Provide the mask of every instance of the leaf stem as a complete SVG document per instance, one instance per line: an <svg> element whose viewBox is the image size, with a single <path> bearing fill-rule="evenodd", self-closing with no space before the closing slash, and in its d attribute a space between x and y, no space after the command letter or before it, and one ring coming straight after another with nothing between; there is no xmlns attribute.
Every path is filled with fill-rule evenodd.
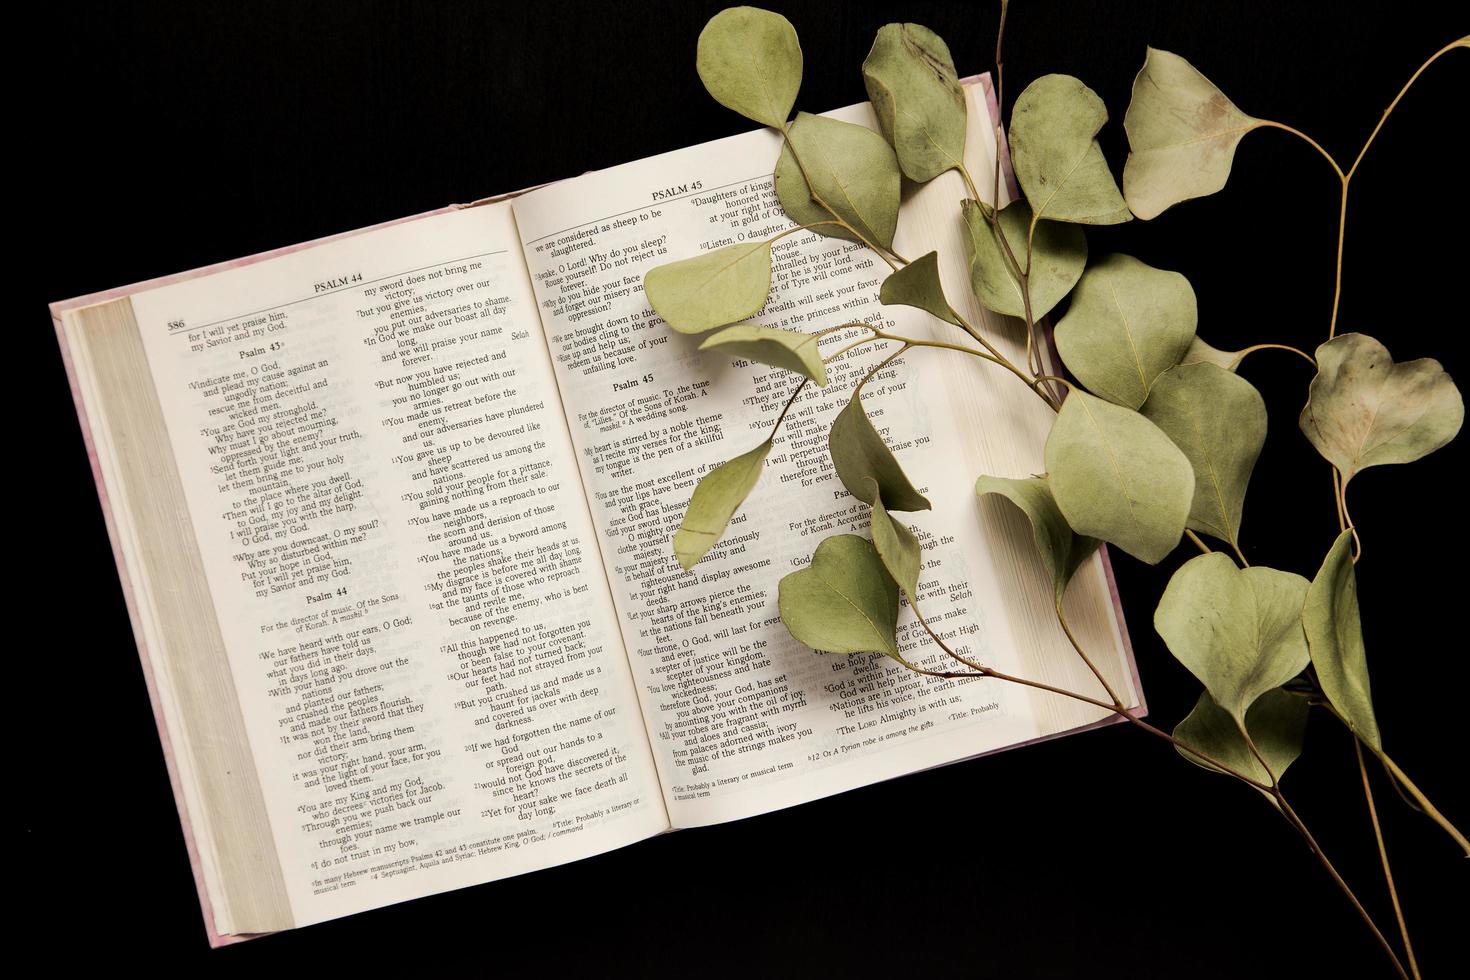
<svg viewBox="0 0 1470 980"><path fill-rule="evenodd" d="M1212 550L1195 532L1190 529L1186 528L1184 534L1198 547L1202 554L1212 554Z"/></svg>
<svg viewBox="0 0 1470 980"><path fill-rule="evenodd" d="M1237 366L1249 354L1256 351L1270 349L1278 349L1288 351L1296 354L1315 367L1316 363L1314 358L1301 350L1289 345L1273 343L1263 343L1250 346L1238 352L1239 356L1236 361Z"/></svg>
<svg viewBox="0 0 1470 980"><path fill-rule="evenodd" d="M1461 38L1440 49L1419 67L1404 85L1385 111L1345 175L1345 180L1350 180L1357 170L1372 143L1387 120L1409 89L1426 69L1442 56L1458 46L1470 49L1470 39Z"/></svg>
<svg viewBox="0 0 1470 980"><path fill-rule="evenodd" d="M1377 811L1360 742L1355 737L1353 742L1367 805L1384 873L1385 880L1399 927L1409 968L1415 980L1421 980L1421 975L1415 957L1406 923L1392 874L1384 838Z"/></svg>
<svg viewBox="0 0 1470 980"><path fill-rule="evenodd" d="M1114 711L1125 711L1123 703L1095 663L1085 652L1072 631L1064 613L1062 598L1058 595L1055 607L1057 619L1063 631L1073 648L1113 702Z"/></svg>
<svg viewBox="0 0 1470 980"><path fill-rule="evenodd" d="M1470 843L1462 832L1438 810L1388 755L1381 749L1370 744L1364 743L1380 760L1393 777L1421 807L1425 815L1441 826L1464 852L1466 857L1470 859Z"/></svg>

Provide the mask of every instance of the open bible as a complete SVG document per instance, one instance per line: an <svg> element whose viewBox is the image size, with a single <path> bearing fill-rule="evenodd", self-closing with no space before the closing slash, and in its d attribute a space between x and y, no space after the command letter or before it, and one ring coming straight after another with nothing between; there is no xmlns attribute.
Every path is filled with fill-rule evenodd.
<svg viewBox="0 0 1470 980"><path fill-rule="evenodd" d="M865 507L844 492L825 450L826 429L852 386L808 387L794 403L757 486L715 549L686 573L669 544L699 476L763 439L795 384L794 376L709 352L668 328L642 298L642 275L655 265L791 227L771 186L780 137L762 130L497 198L52 306L156 713L211 942L281 930L589 856L671 830L728 821L1106 721L1109 712L1029 688L923 677L878 654L831 657L799 646L779 622L775 586L831 532L867 533ZM930 623L962 653L1003 671L1082 691L1097 685L1065 640L1023 515L972 492L975 476L1039 473L1050 412L1010 375L969 359L922 348L882 370L864 389L866 409L935 509L914 521L928 557L919 594ZM800 232L778 242L772 297L756 321L806 331L859 320L920 337L954 329L917 310L877 303L886 268L861 245ZM938 248L947 293L1008 352L1024 358L1023 332L972 303L958 208L964 185L953 172L908 192L895 247L910 256ZM1073 630L1115 689L1141 712L1142 699L1103 551L1079 571L1066 600ZM970 172L1007 171L986 78L968 81ZM936 663L910 615L898 634L907 658ZM874 362L873 349L835 357L828 371L849 380ZM833 114L877 128L866 103Z"/></svg>

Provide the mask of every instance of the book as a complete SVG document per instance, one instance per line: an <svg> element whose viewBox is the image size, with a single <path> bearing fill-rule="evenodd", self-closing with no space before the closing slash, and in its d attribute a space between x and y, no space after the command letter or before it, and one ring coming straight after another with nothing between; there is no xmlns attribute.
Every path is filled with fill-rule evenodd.
<svg viewBox="0 0 1470 980"><path fill-rule="evenodd" d="M642 297L642 275L653 266L792 227L773 194L779 136L767 129L544 185L51 306L160 733L211 945L223 944L576 860L673 830L737 820L916 771L1119 720L1098 707L1021 686L923 677L878 654L835 657L805 649L786 633L776 609L776 584L833 532L867 533L866 508L843 491L825 450L827 428L874 351L835 357L828 388L807 387L794 402L757 486L716 547L689 572L677 564L670 541L700 475L761 442L795 385L790 374L709 351L667 327ZM1010 376L973 360L918 348L867 383L864 406L934 509L913 521L927 555L919 594L929 621L961 652L997 669L1080 691L1097 685L1060 630L1024 516L972 492L975 476L1039 473L1050 412ZM772 297L755 321L805 331L861 320L917 337L953 328L917 310L877 302L886 267L860 244L798 232L777 242ZM895 248L911 256L937 249L947 294L1009 354L1025 357L1020 327L979 309L968 289L958 175L907 188ZM1084 564L1067 595L1068 617L1081 643L1136 715L1146 711L1105 550ZM1003 203L1015 194L987 77L967 79L970 172L996 174ZM936 667L943 659L907 615L898 632L905 656ZM831 115L877 128L864 103Z"/></svg>

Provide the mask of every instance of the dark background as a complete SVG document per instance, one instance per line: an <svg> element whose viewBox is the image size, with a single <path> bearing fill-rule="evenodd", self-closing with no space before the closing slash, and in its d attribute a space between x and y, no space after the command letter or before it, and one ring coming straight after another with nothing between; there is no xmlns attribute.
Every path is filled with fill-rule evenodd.
<svg viewBox="0 0 1470 980"><path fill-rule="evenodd" d="M17 310L12 472L19 480L21 607L12 610L11 656L24 665L13 749L29 772L11 789L20 811L22 945L49 957L101 952L116 962L256 973L317 960L449 970L451 960L505 974L959 974L995 977L1389 976L1388 964L1351 908L1285 823L1255 794L1183 762L1163 743L1118 727L905 778L756 819L669 836L582 862L211 952L206 947L185 850L118 584L45 303L603 167L750 128L704 94L693 68L695 36L719 4L542 3L189 3L148 8L48 6L39 27L10 37L34 61L10 94L28 137L10 145L29 172L10 185L27 223L17 237L33 266ZM1449 5L1304 3L1015 2L1006 34L1007 96L1044 72L1075 73L1100 93L1114 114L1101 140L1117 173L1127 152L1120 122L1146 43L1183 53L1248 112L1301 127L1347 165L1401 84L1430 53L1470 30L1470 15ZM1367 549L1359 573L1378 713L1390 752L1461 827L1470 824L1461 747L1465 692L1462 439L1413 466L1376 469L1353 482L1351 503ZM1200 298L1200 334L1221 348L1275 340L1310 349L1325 338L1332 294L1337 182L1322 159L1287 134L1266 129L1245 139L1225 193L1176 208L1157 220L1089 233L1096 253L1115 247L1189 276ZM1381 134L1353 186L1340 329L1373 333L1402 360L1434 355L1464 384L1467 360L1464 115L1470 54L1456 51L1427 72ZM1336 532L1328 470L1295 427L1310 370L1291 354L1262 352L1243 371L1266 394L1273 424L1247 506L1243 545L1251 560L1312 575ZM797 107L818 111L864 99L859 67L878 25L898 18L930 25L949 41L962 75L991 67L996 4L778 2L803 39L807 75ZM1375 787L1408 917L1427 977L1456 975L1465 965L1466 863L1439 829L1401 804L1374 766ZM1286 790L1396 944L1349 738L1325 717L1316 717ZM1154 722L1169 728L1192 707L1198 688L1150 629L1152 606L1188 547L1155 569L1121 556L1116 566Z"/></svg>

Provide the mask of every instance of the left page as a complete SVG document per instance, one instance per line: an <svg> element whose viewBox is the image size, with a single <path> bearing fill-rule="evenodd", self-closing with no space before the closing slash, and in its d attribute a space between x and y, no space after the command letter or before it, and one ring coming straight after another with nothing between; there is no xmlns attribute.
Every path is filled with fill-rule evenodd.
<svg viewBox="0 0 1470 980"><path fill-rule="evenodd" d="M132 295L131 299L216 609L296 926L580 858L660 833L669 826L588 512L509 206L494 204L429 216Z"/></svg>

